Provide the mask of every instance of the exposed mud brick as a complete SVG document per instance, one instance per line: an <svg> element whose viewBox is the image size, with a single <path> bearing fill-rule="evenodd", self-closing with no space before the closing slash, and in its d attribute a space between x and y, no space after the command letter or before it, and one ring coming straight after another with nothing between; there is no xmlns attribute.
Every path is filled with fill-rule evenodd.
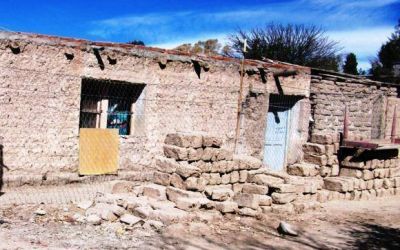
<svg viewBox="0 0 400 250"><path fill-rule="evenodd" d="M397 168L391 168L389 171L389 177L400 177L400 167L395 167Z"/></svg>
<svg viewBox="0 0 400 250"><path fill-rule="evenodd" d="M328 134L313 134L311 137L311 141L318 144L330 144L334 143L333 136Z"/></svg>
<svg viewBox="0 0 400 250"><path fill-rule="evenodd" d="M290 184L276 184L278 185L274 185L270 188L274 191L272 192L285 193L299 193L303 191L303 188L296 185Z"/></svg>
<svg viewBox="0 0 400 250"><path fill-rule="evenodd" d="M340 168L338 164L333 164L332 167L332 171L331 176L339 176L340 170Z"/></svg>
<svg viewBox="0 0 400 250"><path fill-rule="evenodd" d="M238 165L239 163L239 169L242 170L254 170L259 169L262 165L262 164L261 160L257 159L257 158L245 155L234 155L233 159Z"/></svg>
<svg viewBox="0 0 400 250"><path fill-rule="evenodd" d="M197 161L202 159L203 151L203 149L201 148L193 149L195 148L189 148L188 151L188 160L191 161Z"/></svg>
<svg viewBox="0 0 400 250"><path fill-rule="evenodd" d="M210 176L209 185L217 185L222 183L222 179L219 173L211 173Z"/></svg>
<svg viewBox="0 0 400 250"><path fill-rule="evenodd" d="M256 174L254 175L249 173L248 178L248 182L257 183L255 184L269 186L271 185L282 184L284 183L284 180L280 178L268 175L262 174Z"/></svg>
<svg viewBox="0 0 400 250"><path fill-rule="evenodd" d="M155 173L154 171L153 180L155 184L157 184L165 186L169 186L170 184L170 174L166 173L164 173L156 171Z"/></svg>
<svg viewBox="0 0 400 250"><path fill-rule="evenodd" d="M338 143L334 143L334 152L336 155L339 150L340 148L340 143L336 142Z"/></svg>
<svg viewBox="0 0 400 250"><path fill-rule="evenodd" d="M336 154L335 147L333 144L331 145L325 145L325 149L326 155L331 155L331 156Z"/></svg>
<svg viewBox="0 0 400 250"><path fill-rule="evenodd" d="M210 196L212 200L220 201L224 201L229 200L234 196L234 193L232 189L224 188L220 187L222 188L214 188L211 190L207 189L206 193Z"/></svg>
<svg viewBox="0 0 400 250"><path fill-rule="evenodd" d="M111 181L112 188L111 186L111 192L112 194L123 193L129 193L133 191L135 184L134 182L121 180Z"/></svg>
<svg viewBox="0 0 400 250"><path fill-rule="evenodd" d="M316 155L321 155L325 154L326 150L325 146L320 144L312 143L305 143L303 146L303 152Z"/></svg>
<svg viewBox="0 0 400 250"><path fill-rule="evenodd" d="M361 194L360 199L363 200L370 200L371 196L369 192L370 191L364 190L360 192L362 193Z"/></svg>
<svg viewBox="0 0 400 250"><path fill-rule="evenodd" d="M200 192L204 191L205 188L208 183L207 182L205 179L200 177L201 178L193 177L188 177L185 182L185 186L187 190L196 191L200 191Z"/></svg>
<svg viewBox="0 0 400 250"><path fill-rule="evenodd" d="M187 191L173 187L167 187L166 189L167 199L173 202L176 202L179 197L184 197L199 198L203 197L201 193Z"/></svg>
<svg viewBox="0 0 400 250"><path fill-rule="evenodd" d="M245 207L241 208L238 208L240 209L236 212L240 215L243 216L256 217L258 213L257 210L251 208Z"/></svg>
<svg viewBox="0 0 400 250"><path fill-rule="evenodd" d="M385 178L385 175L386 169L377 169L373 170L373 172L374 178L381 178L381 179Z"/></svg>
<svg viewBox="0 0 400 250"><path fill-rule="evenodd" d="M192 211L200 208L201 207L206 207L210 206L209 204L213 202L211 201L206 198L199 198L183 197L179 197L176 202L176 207L185 211Z"/></svg>
<svg viewBox="0 0 400 250"><path fill-rule="evenodd" d="M196 161L189 164L195 167L199 168L201 173L207 173L211 172L212 167L212 163L210 162L205 162L203 160L197 161Z"/></svg>
<svg viewBox="0 0 400 250"><path fill-rule="evenodd" d="M203 138L203 147L221 147L222 143L222 139L221 139L217 137L212 136L208 136L204 135Z"/></svg>
<svg viewBox="0 0 400 250"><path fill-rule="evenodd" d="M240 176L239 171L232 171L230 174L230 183L233 184L239 182L239 180Z"/></svg>
<svg viewBox="0 0 400 250"><path fill-rule="evenodd" d="M374 174L373 171L369 170L363 170L363 174L362 178L365 180L370 180L374 178Z"/></svg>
<svg viewBox="0 0 400 250"><path fill-rule="evenodd" d="M325 155L320 156L311 154L304 154L304 156L303 160L308 163L316 164L317 165L322 166L327 164L327 156Z"/></svg>
<svg viewBox="0 0 400 250"><path fill-rule="evenodd" d="M188 220L190 217L189 213L180 209L172 207L166 207L166 208L158 210L154 210L151 215L151 219L158 220L164 223L172 223L181 222L185 220Z"/></svg>
<svg viewBox="0 0 400 250"><path fill-rule="evenodd" d="M333 169L329 166L322 166L319 168L319 172L320 176L325 177L331 176L332 170Z"/></svg>
<svg viewBox="0 0 400 250"><path fill-rule="evenodd" d="M230 182L230 176L232 176L228 173L224 174L221 175L221 180L222 184L229 184Z"/></svg>
<svg viewBox="0 0 400 250"><path fill-rule="evenodd" d="M391 179L385 178L383 181L383 187L387 189L389 188L393 188L394 186L394 178L393 180Z"/></svg>
<svg viewBox="0 0 400 250"><path fill-rule="evenodd" d="M365 168L365 166L364 162L353 162L344 160L344 161L341 162L341 165L344 167L348 168L363 169Z"/></svg>
<svg viewBox="0 0 400 250"><path fill-rule="evenodd" d="M169 158L172 158L176 160L188 160L188 149L171 145L164 145L164 155Z"/></svg>
<svg viewBox="0 0 400 250"><path fill-rule="evenodd" d="M179 163L179 165L176 170L176 173L184 178L187 178L193 176L200 176L200 169L189 164L189 163L183 161Z"/></svg>
<svg viewBox="0 0 400 250"><path fill-rule="evenodd" d="M243 170L239 171L239 182L242 183L246 182L248 177L248 171L246 170Z"/></svg>
<svg viewBox="0 0 400 250"><path fill-rule="evenodd" d="M244 183L242 187L242 191L243 193L256 194L264 195L268 193L268 186L260 185L249 183Z"/></svg>
<svg viewBox="0 0 400 250"><path fill-rule="evenodd" d="M259 196L254 194L242 193L237 193L233 198L233 200L237 203L239 207L246 207L254 209L257 209L259 205Z"/></svg>
<svg viewBox="0 0 400 250"><path fill-rule="evenodd" d="M328 201L329 193L329 191L325 190L318 190L317 193L317 201L323 203Z"/></svg>
<svg viewBox="0 0 400 250"><path fill-rule="evenodd" d="M237 211L238 209L238 204L235 202L230 201L226 201L224 202L218 202L215 204L215 208L222 213L233 213Z"/></svg>
<svg viewBox="0 0 400 250"><path fill-rule="evenodd" d="M166 200L166 187L154 184L148 184L143 187L143 195L145 196L159 200Z"/></svg>
<svg viewBox="0 0 400 250"><path fill-rule="evenodd" d="M340 177L329 177L324 179L324 185L325 189L333 191L342 192L348 192L353 190L354 188L354 186L352 178Z"/></svg>
<svg viewBox="0 0 400 250"><path fill-rule="evenodd" d="M274 204L284 204L289 203L293 201L297 198L297 194L295 193L280 193L274 192L276 193L272 193L271 197Z"/></svg>
<svg viewBox="0 0 400 250"><path fill-rule="evenodd" d="M211 172L214 173L225 173L227 169L227 161L223 160L221 161L216 161L212 163Z"/></svg>
<svg viewBox="0 0 400 250"><path fill-rule="evenodd" d="M258 195L259 205L260 206L271 206L272 204L272 198L270 196L264 195Z"/></svg>
<svg viewBox="0 0 400 250"><path fill-rule="evenodd" d="M203 139L202 135L188 134L175 133L173 134L169 134L167 135L164 143L169 145L173 145L175 146L189 148L187 147L197 148L201 148L202 146Z"/></svg>
<svg viewBox="0 0 400 250"><path fill-rule="evenodd" d="M177 166L179 166L175 159L171 158L162 157L158 157L156 160L156 169L161 172L168 173L174 173L176 170Z"/></svg>
<svg viewBox="0 0 400 250"><path fill-rule="evenodd" d="M298 163L288 166L287 170L288 174L298 176L305 176L303 177L311 176L315 176L319 174L319 166L314 164L304 163Z"/></svg>
<svg viewBox="0 0 400 250"><path fill-rule="evenodd" d="M285 204L274 204L271 206L272 210L272 213L279 214L293 214L295 211L293 204L289 203Z"/></svg>
<svg viewBox="0 0 400 250"><path fill-rule="evenodd" d="M224 149L215 149L215 150L217 153L218 154L214 154L211 160L214 161L218 161L227 160L229 161L233 159L233 153L231 151Z"/></svg>
<svg viewBox="0 0 400 250"><path fill-rule="evenodd" d="M344 167L340 169L340 176L345 176L349 177L362 178L363 176L363 171L358 169L350 168L344 168Z"/></svg>
<svg viewBox="0 0 400 250"><path fill-rule="evenodd" d="M185 189L185 184L183 179L182 178L182 177L175 173L173 173L170 177L170 184L175 187L181 189Z"/></svg>
<svg viewBox="0 0 400 250"><path fill-rule="evenodd" d="M379 189L383 187L383 179L374 179L373 182L373 188L375 189Z"/></svg>
<svg viewBox="0 0 400 250"><path fill-rule="evenodd" d="M303 185L302 184L303 189L303 193L309 194L313 194L317 193L320 184L313 182L308 182ZM298 188L302 188L300 187L302 186L298 187Z"/></svg>

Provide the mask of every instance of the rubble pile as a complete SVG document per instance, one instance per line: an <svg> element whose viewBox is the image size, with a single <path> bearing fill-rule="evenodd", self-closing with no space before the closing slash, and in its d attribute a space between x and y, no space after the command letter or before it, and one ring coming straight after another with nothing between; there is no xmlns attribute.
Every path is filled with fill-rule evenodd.
<svg viewBox="0 0 400 250"><path fill-rule="evenodd" d="M218 137L196 134L175 134L167 134L164 147L164 156L157 159L156 164L157 170L154 174L153 182L161 186L151 185L161 192L152 192L153 197L159 199L167 199L175 203L177 208L187 211L193 211L201 208L217 210L222 213L237 213L241 215L252 216L268 212L293 212L301 202L304 207L304 201L310 201L313 194L316 200L317 187L312 188L304 183L294 182L289 175L273 173L262 167L262 162L257 158L241 155L234 155L231 151L221 148L222 142Z"/></svg>

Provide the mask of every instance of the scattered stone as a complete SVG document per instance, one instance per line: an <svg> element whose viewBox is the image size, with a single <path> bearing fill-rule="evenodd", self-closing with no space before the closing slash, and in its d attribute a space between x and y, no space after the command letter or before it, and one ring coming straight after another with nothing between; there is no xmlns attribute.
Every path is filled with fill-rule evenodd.
<svg viewBox="0 0 400 250"><path fill-rule="evenodd" d="M289 203L296 199L297 195L296 193L280 193L274 192L276 193L272 193L271 198L272 196L273 203L278 204L284 204Z"/></svg>
<svg viewBox="0 0 400 250"><path fill-rule="evenodd" d="M222 213L231 213L235 212L238 208L238 204L235 202L227 201L223 201L225 202L218 202L215 204L215 208Z"/></svg>
<svg viewBox="0 0 400 250"><path fill-rule="evenodd" d="M91 224L94 225L99 225L101 224L101 220L102 220L99 216L95 214L90 214L92 215L87 216L86 221Z"/></svg>
<svg viewBox="0 0 400 250"><path fill-rule="evenodd" d="M154 220L150 220L146 221L143 225L143 228L149 230L153 229L158 231L162 229L164 226L164 224L162 222Z"/></svg>
<svg viewBox="0 0 400 250"><path fill-rule="evenodd" d="M167 199L166 194L166 187L154 184L148 184L143 187L143 195L145 196L159 200L165 200Z"/></svg>
<svg viewBox="0 0 400 250"><path fill-rule="evenodd" d="M83 209L83 210L87 210L89 208L93 205L93 201L91 200L84 200L86 201L82 201L76 204L77 207Z"/></svg>
<svg viewBox="0 0 400 250"><path fill-rule="evenodd" d="M133 191L133 189L135 186L134 182L121 180L114 180L116 181L112 181L111 184L112 185L111 192L112 194L125 193L129 193Z"/></svg>
<svg viewBox="0 0 400 250"><path fill-rule="evenodd" d="M244 208L240 208L238 211L238 214L244 216L248 216L253 217L257 216L257 210L251 208L245 207Z"/></svg>
<svg viewBox="0 0 400 250"><path fill-rule="evenodd" d="M169 200L176 203L179 197L193 197L191 198L198 197L203 197L201 193L195 192L187 191L172 187L167 187L166 192L168 199Z"/></svg>
<svg viewBox="0 0 400 250"><path fill-rule="evenodd" d="M170 184L170 175L168 173L164 173L156 171L155 173L154 171L153 180L155 184L157 184L165 186L169 186Z"/></svg>
<svg viewBox="0 0 400 250"><path fill-rule="evenodd" d="M47 214L47 212L43 209L40 208L34 211L35 216L36 215L43 216Z"/></svg>
<svg viewBox="0 0 400 250"><path fill-rule="evenodd" d="M140 218L130 214L125 214L121 216L120 219L121 222L129 225L135 225L139 223L144 223L144 221Z"/></svg>
<svg viewBox="0 0 400 250"><path fill-rule="evenodd" d="M298 236L298 234L296 230L288 223L283 221L281 221L277 229L280 234L292 236Z"/></svg>

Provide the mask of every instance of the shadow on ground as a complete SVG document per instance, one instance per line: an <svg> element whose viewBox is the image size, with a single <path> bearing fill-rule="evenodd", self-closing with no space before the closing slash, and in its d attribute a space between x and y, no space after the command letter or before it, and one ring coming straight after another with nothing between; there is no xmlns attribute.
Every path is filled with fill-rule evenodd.
<svg viewBox="0 0 400 250"><path fill-rule="evenodd" d="M277 233L276 228L270 226L266 226L264 222L256 221L246 229L241 225L231 228L235 230L223 229L217 233L210 229L209 233L200 235L200 234L195 235L191 234L186 231L174 236L162 235L158 245L150 244L154 247L162 247L165 249L249 249L253 250L258 249L356 249L400 249L400 229L367 223L355 223L343 222L345 227L339 230L339 234L331 234L323 232L315 233L314 231L300 230L302 233L298 237L282 236Z"/></svg>

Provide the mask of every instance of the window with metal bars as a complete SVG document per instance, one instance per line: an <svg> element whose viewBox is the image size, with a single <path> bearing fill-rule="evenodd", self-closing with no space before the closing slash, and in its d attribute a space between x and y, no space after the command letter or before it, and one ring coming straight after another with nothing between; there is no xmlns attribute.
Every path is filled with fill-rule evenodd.
<svg viewBox="0 0 400 250"><path fill-rule="evenodd" d="M89 78L84 78L82 81L81 102L80 113L80 128L107 128L118 129L120 135L127 135L131 134L131 120L134 110L134 105L141 94L145 86L144 84L139 84L117 81L93 79Z"/></svg>

